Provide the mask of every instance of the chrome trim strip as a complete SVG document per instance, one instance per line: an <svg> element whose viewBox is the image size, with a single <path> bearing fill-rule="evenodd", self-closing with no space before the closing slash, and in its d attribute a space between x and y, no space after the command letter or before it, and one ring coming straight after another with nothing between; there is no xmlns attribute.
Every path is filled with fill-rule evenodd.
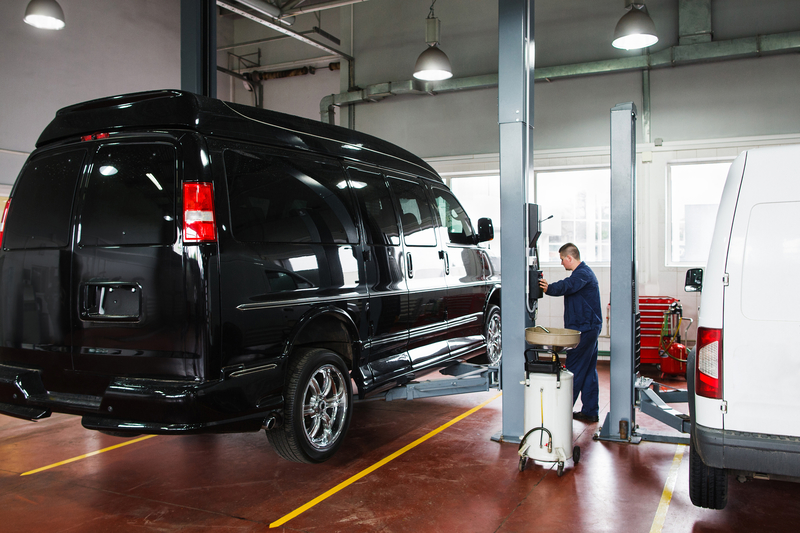
<svg viewBox="0 0 800 533"><path fill-rule="evenodd" d="M277 368L277 364L268 364L260 366L241 370L230 373L229 377L233 378L243 376L249 374L263 371L270 370Z"/></svg>
<svg viewBox="0 0 800 533"><path fill-rule="evenodd" d="M267 309L292 305L314 304L345 301L354 300L362 300L370 298L368 294L355 294L351 295L346 295L330 297L314 297L286 300L265 302L261 303L250 303L237 305L236 309L244 311L253 310Z"/></svg>

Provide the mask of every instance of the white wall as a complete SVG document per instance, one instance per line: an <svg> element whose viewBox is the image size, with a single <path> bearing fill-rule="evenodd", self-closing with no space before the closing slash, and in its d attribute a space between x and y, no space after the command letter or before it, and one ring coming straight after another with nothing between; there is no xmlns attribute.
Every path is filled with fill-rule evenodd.
<svg viewBox="0 0 800 533"><path fill-rule="evenodd" d="M58 0L65 14L66 27L58 32L35 29L21 21L29 0L3 0L3 15L0 19L0 100L2 107L0 118L0 184L12 185L28 153L34 149L37 138L59 108L98 97L145 90L180 87L180 2L176 0Z"/></svg>

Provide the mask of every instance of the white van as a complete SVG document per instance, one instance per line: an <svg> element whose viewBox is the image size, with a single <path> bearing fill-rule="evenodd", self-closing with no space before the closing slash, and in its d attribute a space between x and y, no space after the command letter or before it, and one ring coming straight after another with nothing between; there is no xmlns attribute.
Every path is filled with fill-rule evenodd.
<svg viewBox="0 0 800 533"><path fill-rule="evenodd" d="M800 205L800 145L751 150L744 152L732 163L722 195L705 275L698 269L687 273L687 290L702 290L696 350L690 355L688 372L691 426L690 496L696 506L722 510L727 501L727 473L731 472L742 481L748 478L800 481L800 394L796 389L800 372Z"/></svg>

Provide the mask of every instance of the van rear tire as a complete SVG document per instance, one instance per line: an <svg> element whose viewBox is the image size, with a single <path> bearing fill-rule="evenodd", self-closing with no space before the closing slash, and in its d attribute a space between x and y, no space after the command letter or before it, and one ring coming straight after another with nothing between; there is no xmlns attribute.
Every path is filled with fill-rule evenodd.
<svg viewBox="0 0 800 533"><path fill-rule="evenodd" d="M690 446L690 469L689 473L690 499L695 506L705 508L719 510L724 509L727 503L727 470L706 466L702 461L694 446Z"/></svg>
<svg viewBox="0 0 800 533"><path fill-rule="evenodd" d="M291 461L314 464L323 462L330 458L342 444L348 429L352 412L352 393L349 372L341 357L334 352L324 349L310 349L302 352L289 363L288 380L284 395L284 425L266 432L268 440L280 457Z"/></svg>

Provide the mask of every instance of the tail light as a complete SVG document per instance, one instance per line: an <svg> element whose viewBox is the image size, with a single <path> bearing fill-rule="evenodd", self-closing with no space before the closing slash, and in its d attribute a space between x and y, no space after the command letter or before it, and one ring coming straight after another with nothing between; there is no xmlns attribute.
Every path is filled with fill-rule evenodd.
<svg viewBox="0 0 800 533"><path fill-rule="evenodd" d="M205 242L212 242L216 240L216 229L213 200L213 184L209 183L183 183L183 200L184 242L196 243Z"/></svg>
<svg viewBox="0 0 800 533"><path fill-rule="evenodd" d="M9 208L11 200L10 197L6 203L3 211L2 218L0 221L0 247L2 247L3 236L4 234L4 229Z"/></svg>
<svg viewBox="0 0 800 533"><path fill-rule="evenodd" d="M723 359L722 340L722 329L698 328L698 336L695 377L695 390L698 395L709 398L722 399L722 363Z"/></svg>

